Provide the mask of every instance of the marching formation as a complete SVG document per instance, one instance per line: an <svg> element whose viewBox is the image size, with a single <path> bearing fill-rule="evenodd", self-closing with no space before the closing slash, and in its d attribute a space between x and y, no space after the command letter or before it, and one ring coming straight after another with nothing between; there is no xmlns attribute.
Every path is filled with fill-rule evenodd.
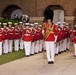
<svg viewBox="0 0 76 75"><path fill-rule="evenodd" d="M2 43L3 45L3 53L5 53L5 54L9 52L12 52L13 50L13 40L14 42L14 49L15 51L19 51L19 49L21 50L25 49L25 55L28 56L32 55L37 54L40 52L42 52L43 45L44 41L49 41L50 38L51 38L52 41L54 41L54 37L50 37L49 38L45 35L45 31L44 27L45 23L43 26L38 24L38 23L31 24L29 23L25 23L25 26L23 26L23 22L19 22L19 25L18 23L14 23L15 27L12 27L12 22L8 22L8 26L7 28L7 23L3 23L3 28L0 28L0 55L2 55ZM65 22L64 22L62 26L60 22L59 21L56 25L55 23L55 30L54 28L55 34L55 36L57 36L54 44L55 46L55 51L56 52L53 53L51 52L51 56L53 54L53 57L54 55L54 53L55 53L57 55L64 51L69 50L70 38L70 30L68 26L69 24ZM48 49L48 44L46 45L45 46L46 42L44 45L46 50L47 47ZM48 57L50 56L48 56L49 54L49 52L47 52L47 57ZM49 24L45 25L48 26L48 25ZM53 47L52 44L51 46ZM1 22L0 24L1 26ZM49 62L49 58L48 59Z"/></svg>
<svg viewBox="0 0 76 75"><path fill-rule="evenodd" d="M3 28L0 28L0 50L0 55L4 54L2 53L6 54L13 51L14 49L14 51L25 50L25 56L28 57L31 55L37 54L42 52L44 50L46 51L47 61L48 59L48 64L54 64L55 59L54 58L56 57L54 56L62 53L65 52L70 49L70 36L73 31L74 41L75 53L75 57L76 55L76 30L74 29L75 30L70 30L69 25L69 23L63 22L64 23L58 22L55 24L51 21L53 21L53 17L54 13L52 10L48 9L47 9L44 14L45 14L45 23L43 25L39 25L39 23L35 23L31 24L29 23L25 23L21 21L18 23L14 23L14 25L15 27L12 26L12 22L5 23L1 24L3 23L0 23L0 27L1 27L2 24L3 26Z"/></svg>
<svg viewBox="0 0 76 75"><path fill-rule="evenodd" d="M19 22L19 25L18 23L14 23L15 27L12 27L12 22L8 22L8 25L7 23L3 23L3 28L0 28L0 55L2 55L2 53L6 54L13 51L13 46L14 48L14 50L17 51L25 49L25 53L26 57L31 56L29 55L34 55L36 52L36 54L40 52L42 52L42 44L43 38L42 29L42 25L40 25L37 23L32 24L28 23L25 23L23 26L23 22ZM13 44L13 40L14 42L14 47ZM0 25L2 25L1 22ZM3 51L2 49L3 46Z"/></svg>

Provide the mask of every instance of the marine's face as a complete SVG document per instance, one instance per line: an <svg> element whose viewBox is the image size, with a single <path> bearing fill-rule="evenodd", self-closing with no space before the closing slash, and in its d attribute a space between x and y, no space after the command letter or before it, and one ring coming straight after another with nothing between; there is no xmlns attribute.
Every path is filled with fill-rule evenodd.
<svg viewBox="0 0 76 75"><path fill-rule="evenodd" d="M6 26L3 27L6 28Z"/></svg>
<svg viewBox="0 0 76 75"><path fill-rule="evenodd" d="M12 27L12 25L9 25L9 27Z"/></svg>
<svg viewBox="0 0 76 75"><path fill-rule="evenodd" d="M47 21L50 25L51 21L49 18Z"/></svg>
<svg viewBox="0 0 76 75"><path fill-rule="evenodd" d="M22 24L20 24L20 27L22 27Z"/></svg>
<svg viewBox="0 0 76 75"><path fill-rule="evenodd" d="M19 27L17 26L16 24L15 28Z"/></svg>
<svg viewBox="0 0 76 75"><path fill-rule="evenodd" d="M38 25L35 25L35 28L38 28Z"/></svg>
<svg viewBox="0 0 76 75"><path fill-rule="evenodd" d="M26 26L26 29L29 29L29 26Z"/></svg>
<svg viewBox="0 0 76 75"><path fill-rule="evenodd" d="M48 18L47 22L51 22L50 18L49 20Z"/></svg>

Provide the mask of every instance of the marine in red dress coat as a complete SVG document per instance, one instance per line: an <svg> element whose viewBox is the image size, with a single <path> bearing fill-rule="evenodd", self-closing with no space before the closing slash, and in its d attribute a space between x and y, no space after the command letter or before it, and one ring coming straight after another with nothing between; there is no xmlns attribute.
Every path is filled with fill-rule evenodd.
<svg viewBox="0 0 76 75"><path fill-rule="evenodd" d="M19 28L17 27L19 26L15 26L13 33L14 31L14 39L20 39L21 35L21 32Z"/></svg>
<svg viewBox="0 0 76 75"><path fill-rule="evenodd" d="M22 31L22 36L24 41L28 41L27 42L32 40L32 32L30 28L28 29L24 28L23 33Z"/></svg>
<svg viewBox="0 0 76 75"><path fill-rule="evenodd" d="M4 32L2 28L0 28L0 42L2 42L4 38Z"/></svg>

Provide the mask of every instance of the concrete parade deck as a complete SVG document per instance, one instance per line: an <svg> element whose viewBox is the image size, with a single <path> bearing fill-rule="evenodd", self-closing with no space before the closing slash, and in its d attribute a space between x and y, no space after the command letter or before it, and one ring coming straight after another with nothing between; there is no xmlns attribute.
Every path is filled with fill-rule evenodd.
<svg viewBox="0 0 76 75"><path fill-rule="evenodd" d="M73 51L74 52L73 46L71 46L70 51L65 52L60 55L56 56L55 59L55 63L53 64L48 64L47 61L45 52L39 54L33 55L35 56L27 57L28 58L25 57L18 60L12 61L12 62L1 65L0 66L0 75L76 75L76 57L75 59L74 55Z"/></svg>

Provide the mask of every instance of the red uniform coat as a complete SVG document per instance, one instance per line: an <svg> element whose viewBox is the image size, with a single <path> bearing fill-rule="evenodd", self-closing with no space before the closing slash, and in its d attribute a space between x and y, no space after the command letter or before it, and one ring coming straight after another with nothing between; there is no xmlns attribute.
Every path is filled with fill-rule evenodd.
<svg viewBox="0 0 76 75"><path fill-rule="evenodd" d="M36 41L36 29L33 28L32 31L32 42Z"/></svg>
<svg viewBox="0 0 76 75"><path fill-rule="evenodd" d="M4 28L3 30L4 34L4 38L3 39L5 40L9 39L9 32L8 28Z"/></svg>
<svg viewBox="0 0 76 75"><path fill-rule="evenodd" d="M76 43L76 30L73 30L73 35L75 45Z"/></svg>
<svg viewBox="0 0 76 75"><path fill-rule="evenodd" d="M18 27L13 29L15 30L13 31L14 33L14 39L20 39L21 33L20 29Z"/></svg>
<svg viewBox="0 0 76 75"><path fill-rule="evenodd" d="M32 41L32 32L30 28L28 29L25 28L22 33L23 40L29 42L27 41Z"/></svg>
<svg viewBox="0 0 76 75"><path fill-rule="evenodd" d="M57 42L61 41L60 40L60 30L57 29L56 34L57 32Z"/></svg>
<svg viewBox="0 0 76 75"><path fill-rule="evenodd" d="M36 34L35 38L36 36L36 41L39 40L40 40L40 34L39 36L40 29L38 28L36 28Z"/></svg>
<svg viewBox="0 0 76 75"><path fill-rule="evenodd" d="M20 39L22 36L23 27L19 27L20 31Z"/></svg>
<svg viewBox="0 0 76 75"><path fill-rule="evenodd" d="M65 39L66 38L65 33L65 29L63 27L62 32L62 38Z"/></svg>
<svg viewBox="0 0 76 75"><path fill-rule="evenodd" d="M67 28L67 38L70 38L70 35L71 33L69 28Z"/></svg>
<svg viewBox="0 0 76 75"><path fill-rule="evenodd" d="M53 26L53 32L55 33L50 33L50 34L46 39L45 41L55 41L55 37L56 31L56 25ZM45 31L44 34L46 32L50 25L51 24L45 23L44 25L45 29L43 30Z"/></svg>
<svg viewBox="0 0 76 75"><path fill-rule="evenodd" d="M4 38L4 32L0 27L0 41L1 43Z"/></svg>
<svg viewBox="0 0 76 75"><path fill-rule="evenodd" d="M8 28L9 32L8 30L9 37L9 40L13 40L14 36L14 28L10 27L12 28Z"/></svg>
<svg viewBox="0 0 76 75"><path fill-rule="evenodd" d="M42 40L43 38L42 29L40 27L39 32L39 39Z"/></svg>

